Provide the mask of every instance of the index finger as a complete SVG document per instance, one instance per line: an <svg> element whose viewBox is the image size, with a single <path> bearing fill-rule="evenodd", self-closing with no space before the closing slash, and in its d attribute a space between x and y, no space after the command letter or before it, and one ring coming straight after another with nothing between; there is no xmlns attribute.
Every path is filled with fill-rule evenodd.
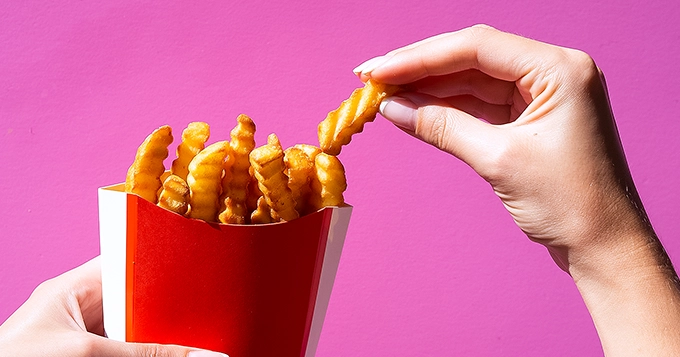
<svg viewBox="0 0 680 357"><path fill-rule="evenodd" d="M379 64L373 68L365 68L361 74L381 82L400 85L410 83L426 77L444 75L471 69L476 69L493 77L506 81L516 81L524 77L555 56L557 47L500 31L485 25L478 25L465 29L436 36L390 52L381 59L372 61Z"/></svg>

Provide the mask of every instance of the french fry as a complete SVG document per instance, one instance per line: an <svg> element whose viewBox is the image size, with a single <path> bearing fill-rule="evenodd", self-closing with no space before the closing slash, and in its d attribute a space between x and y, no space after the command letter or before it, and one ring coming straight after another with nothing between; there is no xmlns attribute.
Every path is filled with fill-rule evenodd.
<svg viewBox="0 0 680 357"><path fill-rule="evenodd" d="M172 162L171 173L185 180L187 179L188 171L188 165L197 153L204 149L206 141L207 141L210 135L210 129L208 124L204 122L192 122L186 127L182 133L182 141L178 146L176 152L177 158Z"/></svg>
<svg viewBox="0 0 680 357"><path fill-rule="evenodd" d="M301 150L313 161L318 154L322 152L320 148L313 145L305 144L295 144L297 145L292 146Z"/></svg>
<svg viewBox="0 0 680 357"><path fill-rule="evenodd" d="M307 202L311 191L310 181L314 168L314 161L301 149L295 146L289 148L284 151L284 159L287 168L288 186L291 189L293 197L296 203L296 210L303 216L308 210L308 206Z"/></svg>
<svg viewBox="0 0 680 357"><path fill-rule="evenodd" d="M343 194L347 187L344 167L340 161L336 156L320 153L315 157L315 174L312 180L312 192L310 201L314 210L332 206L341 206L344 202Z"/></svg>
<svg viewBox="0 0 680 357"><path fill-rule="evenodd" d="M168 147L173 141L170 126L160 127L147 137L138 150L134 161L127 172L125 189L176 213L195 219L232 224L239 224L289 221L327 206L335 206L344 204L343 194L347 186L344 168L336 156L355 134L362 131L365 123L374 120L380 101L398 91L399 87L377 83L370 80L363 87L357 89L318 125L319 147L306 144L298 144L283 151L276 134L269 135L267 144L256 148L254 138L256 127L251 118L243 114L238 116L236 125L230 133L230 141L219 141L205 148L211 129L205 122L191 122L182 133L182 141L177 148L177 156L168 172L162 164L168 155Z"/></svg>
<svg viewBox="0 0 680 357"><path fill-rule="evenodd" d="M188 209L189 203L189 187L184 179L176 175L170 174L163 182L163 187L159 196L158 205L159 206L181 215L185 215Z"/></svg>
<svg viewBox="0 0 680 357"><path fill-rule="evenodd" d="M136 194L148 201L156 204L159 191L162 185L161 176L165 170L163 162L168 157L168 146L172 143L173 139L171 129L168 125L160 127L152 132L143 142L137 150L134 162L129 168L126 176L125 191L131 193Z"/></svg>
<svg viewBox="0 0 680 357"><path fill-rule="evenodd" d="M221 223L229 223L244 224L248 215L248 210L246 205L247 195L247 191L250 180L249 168L250 168L249 156L255 145L254 135L257 128L251 118L246 115L242 114L237 117L237 125L231 132L230 152L231 160L230 175L225 175L222 186L223 190L221 198L221 212L218 217Z"/></svg>
<svg viewBox="0 0 680 357"><path fill-rule="evenodd" d="M251 224L261 224L272 223L273 219L271 216L271 209L267 203L265 197L261 196L257 201L257 206L255 210L251 214Z"/></svg>
<svg viewBox="0 0 680 357"><path fill-rule="evenodd" d="M218 219L221 223L230 224L246 224L246 218L247 217L243 216L248 214L248 210L244 203L237 202L230 197L223 198L223 203L226 207L218 214Z"/></svg>
<svg viewBox="0 0 680 357"><path fill-rule="evenodd" d="M369 122L374 120L379 109L380 102L386 97L396 93L399 87L380 83L368 80L363 87L354 90L348 99L342 102L339 108L330 112L324 120L318 125L318 136L321 150L326 153L332 155L337 155L340 153L342 146L348 144L351 140L352 135L363 131L365 123Z"/></svg>
<svg viewBox="0 0 680 357"><path fill-rule="evenodd" d="M286 169L283 152L279 140L275 134L270 134L268 138L268 143L253 150L250 155L250 160L251 164L254 168L255 177L257 178L260 190L262 191L267 203L271 208L274 214L278 216L282 220L289 221L299 217L299 213L295 210L295 201L293 200L292 193L288 185L288 178L285 173Z"/></svg>
<svg viewBox="0 0 680 357"><path fill-rule="evenodd" d="M249 212L252 212L256 210L258 206L258 202L259 198L263 196L261 191L259 188L257 179L254 175L254 168L250 165L249 170L250 179L247 194L246 206Z"/></svg>
<svg viewBox="0 0 680 357"><path fill-rule="evenodd" d="M219 199L221 191L221 181L224 169L223 163L230 150L229 141L220 141L210 145L196 155L188 166L188 174L187 183L190 189L190 195L188 217L198 219L210 222L216 221L219 204Z"/></svg>

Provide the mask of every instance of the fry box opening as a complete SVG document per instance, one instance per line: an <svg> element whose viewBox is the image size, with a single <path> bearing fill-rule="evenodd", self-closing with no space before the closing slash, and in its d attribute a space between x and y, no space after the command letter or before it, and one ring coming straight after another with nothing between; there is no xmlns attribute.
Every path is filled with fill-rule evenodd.
<svg viewBox="0 0 680 357"><path fill-rule="evenodd" d="M224 352L232 357L247 356L314 356L337 269L351 213L352 206L329 207L289 222L260 225L230 225L211 223L186 218L161 208L137 196L124 192L124 184L99 188L100 238L105 329L109 338L124 341L178 344Z"/></svg>

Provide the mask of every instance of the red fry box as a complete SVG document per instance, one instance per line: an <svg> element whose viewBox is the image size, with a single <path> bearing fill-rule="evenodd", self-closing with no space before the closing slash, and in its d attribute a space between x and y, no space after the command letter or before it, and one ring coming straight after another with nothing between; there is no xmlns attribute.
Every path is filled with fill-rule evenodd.
<svg viewBox="0 0 680 357"><path fill-rule="evenodd" d="M352 210L352 206L330 207L289 222L260 225L230 225L209 223L183 217L159 207L135 195L125 193L123 184L99 188L99 208L104 324L108 337L119 341L177 344L224 352L232 357L259 356L314 356L328 304Z"/></svg>

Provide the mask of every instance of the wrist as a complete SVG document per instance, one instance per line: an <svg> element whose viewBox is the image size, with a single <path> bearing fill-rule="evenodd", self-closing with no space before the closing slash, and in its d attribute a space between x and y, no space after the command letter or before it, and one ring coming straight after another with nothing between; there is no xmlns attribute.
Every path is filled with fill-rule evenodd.
<svg viewBox="0 0 680 357"><path fill-rule="evenodd" d="M667 255L658 239L650 229L620 233L616 238L610 237L604 240L609 243L574 252L575 257L569 259L569 271L589 311L601 341L606 356L633 356L645 352L656 355L676 355L680 350L680 344L677 338L680 321L680 292L677 276Z"/></svg>

